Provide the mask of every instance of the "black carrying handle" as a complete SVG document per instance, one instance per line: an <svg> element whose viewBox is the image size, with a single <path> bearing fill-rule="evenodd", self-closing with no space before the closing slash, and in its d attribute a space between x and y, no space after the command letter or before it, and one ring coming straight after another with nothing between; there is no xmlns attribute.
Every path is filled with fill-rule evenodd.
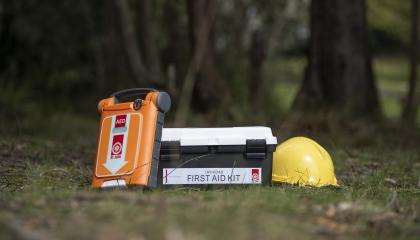
<svg viewBox="0 0 420 240"><path fill-rule="evenodd" d="M115 92L110 96L115 98L114 99L115 103L120 103L120 99L122 98L126 98L134 96L141 96L146 95L151 92L157 92L157 90L152 88L129 88L131 89L126 89Z"/></svg>

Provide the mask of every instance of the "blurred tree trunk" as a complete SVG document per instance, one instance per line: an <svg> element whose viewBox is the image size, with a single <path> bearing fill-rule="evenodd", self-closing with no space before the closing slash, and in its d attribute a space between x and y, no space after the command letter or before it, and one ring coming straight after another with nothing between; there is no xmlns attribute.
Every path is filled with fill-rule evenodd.
<svg viewBox="0 0 420 240"><path fill-rule="evenodd" d="M98 14L99 21L98 22L98 28L103 30L97 30L103 32L103 42L102 40L105 69L105 75L107 79L122 79L119 81L108 81L104 89L107 91L115 91L115 87L119 86L123 81L126 86L136 86L139 84L135 80L131 70L130 69L127 56L124 45L124 41L122 41L120 26L121 23L119 15L115 8L115 1L103 1L104 7L103 13L101 15L98 8L97 10L91 12Z"/></svg>
<svg viewBox="0 0 420 240"><path fill-rule="evenodd" d="M145 67L142 59L140 53L137 43L137 38L134 25L131 14L129 5L127 0L115 0L117 11L120 21L120 25L122 33L123 42L124 42L123 46L125 50L127 57L129 68L134 79L137 84L148 84L146 68Z"/></svg>
<svg viewBox="0 0 420 240"><path fill-rule="evenodd" d="M188 118L195 85L198 78L209 77L208 72L204 72L204 65L212 64L208 58L209 54L209 42L213 18L214 16L214 0L188 0L188 6L190 30L190 34L192 49L192 54L191 59L185 79L180 93L178 109L175 118L175 124L178 126L183 126ZM214 83L214 78L205 78L206 89L203 89L200 93L204 95L214 91L212 91L212 86ZM194 99L195 103L199 99ZM201 107L206 107L203 103Z"/></svg>
<svg viewBox="0 0 420 240"><path fill-rule="evenodd" d="M10 21L5 12L3 0L0 0L0 54L2 57L0 60L0 75L3 74L3 71L6 66L8 61L5 59L7 59L6 50L8 48L5 48L7 39L8 31L10 25Z"/></svg>
<svg viewBox="0 0 420 240"><path fill-rule="evenodd" d="M160 86L162 79L159 77L158 72L151 70L145 65L144 60L138 45L136 30L128 0L114 0L119 18L123 41L124 42L123 46L125 50L130 70L134 78L136 84L143 86L147 85L150 86ZM150 46L155 44L152 39L151 32L149 24L151 24L151 19L149 19L150 13L145 14L146 12L150 12L150 4L145 1L140 1L142 12L140 17L140 21L143 27L142 32L143 43L148 52L149 56L147 58L149 62L149 65L155 65L151 68L158 68L158 64L152 63L156 60L154 47Z"/></svg>
<svg viewBox="0 0 420 240"><path fill-rule="evenodd" d="M221 89L219 89L220 78L215 67L214 52L215 35L213 21L215 14L215 8L217 5L215 0L202 0L202 5L195 0L189 0L187 4L190 22L191 45L193 54L202 47L204 52L201 65L195 75L195 83L193 89L193 100L191 106L195 111L202 112L206 112L215 107L220 98L214 98L221 93L217 91ZM205 43L200 38L206 37ZM201 41L206 45L199 46Z"/></svg>
<svg viewBox="0 0 420 240"><path fill-rule="evenodd" d="M178 86L182 86L183 81L188 67L189 56L189 45L188 40L180 29L186 28L182 21L182 10L185 10L185 1L173 1L165 1L163 8L163 25L165 37L170 40L164 48L162 52L162 59L164 71L167 79L166 88L169 92L176 103L179 93Z"/></svg>
<svg viewBox="0 0 420 240"><path fill-rule="evenodd" d="M142 0L140 1L135 1L138 5L137 21L138 25L138 31L140 38L140 47L144 57L144 61L145 65L149 72L154 78L153 81L162 85L163 81L162 75L161 66L158 47L156 43L156 39L155 32L153 27L151 1L149 0Z"/></svg>
<svg viewBox="0 0 420 240"><path fill-rule="evenodd" d="M0 75L3 74L14 60L14 55L16 40L13 35L12 26L14 18L13 10L13 3L8 1L0 1L0 57L1 55L0 62Z"/></svg>
<svg viewBox="0 0 420 240"><path fill-rule="evenodd" d="M87 37L89 44L89 46L93 56L96 79L95 79L98 87L101 92L105 89L106 82L106 78L103 47L101 36L98 32L97 26L90 2L84 2L83 8L86 21L86 25L88 32Z"/></svg>
<svg viewBox="0 0 420 240"><path fill-rule="evenodd" d="M403 111L402 117L406 122L413 123L417 120L416 119L418 109L419 99L417 85L417 72L419 48L420 47L418 34L419 32L419 13L420 7L419 0L411 0L411 9L412 13L411 20L411 36L410 59L410 73L407 99L406 99Z"/></svg>
<svg viewBox="0 0 420 240"><path fill-rule="evenodd" d="M311 33L309 59L305 72L305 76L300 89L294 103L294 108L307 109L317 109L324 106L331 107L355 115L380 115L380 109L377 91L373 76L367 37L366 4L365 0L313 0L310 9L310 29Z"/></svg>
<svg viewBox="0 0 420 240"><path fill-rule="evenodd" d="M249 55L250 67L249 69L250 73L250 88L249 86L250 93L249 95L251 104L254 109L258 110L261 105L264 93L265 85L264 87L263 66L267 56L267 46L268 40L266 35L262 29L258 29L253 32L251 37L250 56Z"/></svg>

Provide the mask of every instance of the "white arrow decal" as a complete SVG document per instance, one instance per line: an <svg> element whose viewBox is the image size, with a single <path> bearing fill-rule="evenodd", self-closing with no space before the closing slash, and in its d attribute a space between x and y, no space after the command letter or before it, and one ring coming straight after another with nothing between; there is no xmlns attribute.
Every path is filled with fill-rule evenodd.
<svg viewBox="0 0 420 240"><path fill-rule="evenodd" d="M127 163L127 161L120 159L111 159L113 160L109 160L105 163L103 165L111 174L115 174L119 170Z"/></svg>

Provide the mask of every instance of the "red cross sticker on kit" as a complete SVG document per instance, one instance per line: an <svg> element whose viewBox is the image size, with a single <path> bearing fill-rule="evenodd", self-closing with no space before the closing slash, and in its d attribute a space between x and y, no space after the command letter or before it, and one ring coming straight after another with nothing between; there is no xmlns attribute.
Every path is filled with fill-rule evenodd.
<svg viewBox="0 0 420 240"><path fill-rule="evenodd" d="M261 169L252 169L252 182L259 182L260 178L260 172L259 170Z"/></svg>

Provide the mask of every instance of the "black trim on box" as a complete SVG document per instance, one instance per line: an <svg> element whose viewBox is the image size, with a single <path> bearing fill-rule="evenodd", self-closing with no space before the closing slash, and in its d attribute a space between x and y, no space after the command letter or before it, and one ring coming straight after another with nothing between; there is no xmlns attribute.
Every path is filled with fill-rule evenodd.
<svg viewBox="0 0 420 240"><path fill-rule="evenodd" d="M158 172L158 166L159 160L157 159L153 159L151 163L151 167L150 174L148 178L148 186L152 188L155 188L157 186Z"/></svg>
<svg viewBox="0 0 420 240"><path fill-rule="evenodd" d="M182 154L197 153L209 153L209 146L181 146L181 152Z"/></svg>
<svg viewBox="0 0 420 240"><path fill-rule="evenodd" d="M241 153L245 152L246 149L244 145L221 145L217 146L217 152L222 153Z"/></svg>
<svg viewBox="0 0 420 240"><path fill-rule="evenodd" d="M157 121L154 139L153 151L151 164L150 169L150 173L148 180L148 186L152 188L156 187L157 183L158 167L161 148L161 139L164 120L164 113L158 111L157 117Z"/></svg>
<svg viewBox="0 0 420 240"><path fill-rule="evenodd" d="M246 159L249 160L264 160L266 157L266 140L264 139L258 139L254 140L246 140Z"/></svg>
<svg viewBox="0 0 420 240"><path fill-rule="evenodd" d="M176 160L176 161L180 160L180 142L178 141L168 141L166 142L162 142L161 144L160 159L161 161L165 161Z"/></svg>

